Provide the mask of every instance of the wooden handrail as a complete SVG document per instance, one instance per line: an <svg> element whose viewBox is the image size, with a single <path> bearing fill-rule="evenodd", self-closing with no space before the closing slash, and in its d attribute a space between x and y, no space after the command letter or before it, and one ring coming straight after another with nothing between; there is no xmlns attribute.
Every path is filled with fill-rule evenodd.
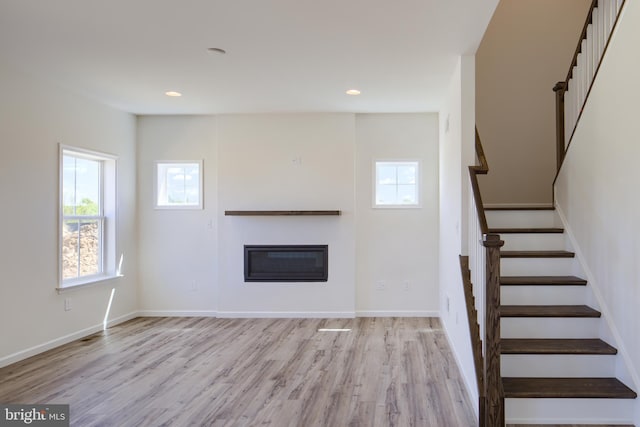
<svg viewBox="0 0 640 427"><path fill-rule="evenodd" d="M482 233L485 234L489 233L487 222L477 177L478 174L488 174L489 169L477 128L475 129L475 146L476 156L480 164L478 165L469 166L470 179L475 201L476 201L475 205Z"/></svg>
<svg viewBox="0 0 640 427"><path fill-rule="evenodd" d="M476 156L480 162L479 169L480 173L486 174L489 170L488 162L487 161L481 141L477 128L475 130L475 146Z"/></svg>
<svg viewBox="0 0 640 427"><path fill-rule="evenodd" d="M486 267L484 320L485 330L483 366L479 367L478 359L474 356L479 387L482 383L483 391L479 393L480 425L493 427L504 426L504 394L502 382L500 363L501 352L500 333L500 249L504 243L501 239L499 234L489 233L484 207L481 196L477 174L488 174L489 166L482 145L477 128L475 134L475 145L476 155L479 165L469 166L469 172L475 207L482 236L482 244L486 249L485 263ZM475 334L475 329L470 323L470 333ZM482 341L478 328L477 338ZM474 300L467 300L468 304Z"/></svg>
<svg viewBox="0 0 640 427"><path fill-rule="evenodd" d="M578 57L582 50L583 41L587 39L589 25L593 23L593 19L594 9L598 7L600 0L592 0L573 56L571 60L565 80L555 84L553 90L556 94L556 142L557 172L554 181L554 185L559 173L577 125L581 117L583 108L589 96L603 59L609 46L609 43L611 39L610 34L607 38L604 47L594 71L592 79L589 83L584 100L579 110L576 122L573 126L569 137L569 141L566 141L565 132L565 93L569 88L569 83L573 76L573 72L578 63ZM619 12L612 26L611 31L615 28L620 16ZM620 11L624 7L626 0L622 0Z"/></svg>
<svg viewBox="0 0 640 427"><path fill-rule="evenodd" d="M469 257L460 255L459 257L463 288L465 298L469 330L478 390L479 412L479 427L485 427L485 416L486 398L484 382L484 360L482 352L482 340L480 336L480 327L478 321L478 313L475 307L475 298L473 295L473 285L471 281L471 273L469 267Z"/></svg>

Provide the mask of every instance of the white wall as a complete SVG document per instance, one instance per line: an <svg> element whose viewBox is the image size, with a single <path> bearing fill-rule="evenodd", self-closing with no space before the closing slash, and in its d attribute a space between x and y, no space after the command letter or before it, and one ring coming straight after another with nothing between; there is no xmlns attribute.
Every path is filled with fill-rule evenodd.
<svg viewBox="0 0 640 427"><path fill-rule="evenodd" d="M555 186L558 208L567 221L567 231L573 237L577 255L585 265L589 281L600 298L599 303L616 336L620 352L619 363L626 361L630 372L623 366L618 366L617 371L636 392L640 391L640 318L637 313L640 302L640 203L637 186L640 181L640 169L638 165L640 157L638 106L640 95L640 82L637 77L640 66L640 57L637 53L637 44L640 37L640 3L628 0L597 77ZM640 424L640 401L637 404L635 424Z"/></svg>
<svg viewBox="0 0 640 427"><path fill-rule="evenodd" d="M100 329L104 318L111 291L116 289L109 319L121 319L137 310L136 281L137 277L135 164L135 119L132 115L120 112L68 92L3 66L0 70L0 139L2 146L0 161L0 193L4 202L0 213L0 222L4 227L0 252L0 270L2 274L0 289L0 366ZM124 277L58 294L56 290L58 282L58 143L111 153L119 156L117 182L118 201L119 251L124 253ZM64 311L64 298L71 299L72 310Z"/></svg>
<svg viewBox="0 0 640 427"><path fill-rule="evenodd" d="M555 141L555 94L552 89L556 82L565 80L591 0L502 0L498 5L476 54L477 75L477 124L491 171L483 180L481 185L484 203L493 204L551 204L552 183L556 172Z"/></svg>
<svg viewBox="0 0 640 427"><path fill-rule="evenodd" d="M264 115L227 115L218 117L219 157L219 224L220 269L219 282L219 316L354 316L355 297L354 118L353 114L268 114ZM329 276L327 282L293 283L245 283L243 276L243 248L244 244L329 244ZM342 216L268 217L223 216L225 210L306 210L342 210Z"/></svg>
<svg viewBox="0 0 640 427"><path fill-rule="evenodd" d="M140 273L140 307L144 314L244 316L327 316L382 315L437 315L439 311L438 256L438 197L437 116L432 114L330 114L318 113L203 116L193 117L150 116L138 118L138 165ZM278 244L330 244L329 281L325 283L243 283L243 244ZM200 211L167 211L153 209L153 165L156 160L184 160L204 158L205 208ZM405 210L372 209L372 161L379 156L386 158L419 158L422 162L422 208ZM340 209L343 215L336 217L250 217L224 216L224 210L259 210ZM376 290L374 284L379 280L385 281L385 290Z"/></svg>
<svg viewBox="0 0 640 427"><path fill-rule="evenodd" d="M215 315L216 308L217 242L217 181L218 169L216 139L216 120L214 116L147 116L138 118L137 125L138 157L138 190L140 273L139 287L141 311L145 314L172 314ZM204 210L154 209L154 194L155 162L169 160L203 160Z"/></svg>
<svg viewBox="0 0 640 427"><path fill-rule="evenodd" d="M0 292L0 320L3 324L0 345L0 364L5 364L100 329L112 289L116 293L109 319L116 322L139 313L149 315L354 316L356 311L411 315L438 314L438 207L437 122L434 114L383 115L329 114L289 114L209 116L153 116L136 118L43 83L4 67L0 71L0 88L4 95L0 105L0 135L5 153L0 160L0 189L6 204L0 219L7 225L0 250L3 276ZM124 253L124 277L57 294L58 142L118 155L119 252ZM327 283L278 284L242 282L242 245L246 243L328 243L330 247L330 275ZM371 159L378 156L419 157L423 165L422 208L408 211L381 211L371 209ZM153 208L154 161L161 160L191 160L204 159L204 210L157 210ZM224 217L224 209L340 209L341 217ZM381 293L369 285L373 274L387 280L388 289ZM377 250L383 246L406 247L415 252L413 256ZM64 298L72 299L72 311L64 311ZM408 291L394 292L406 281L410 282ZM356 256L356 239L362 252ZM385 262L389 266L376 271Z"/></svg>
<svg viewBox="0 0 640 427"><path fill-rule="evenodd" d="M356 116L356 239L357 285L356 308L359 315L426 315L437 316L439 312L438 255L438 115L432 114L360 114ZM373 209L373 161L378 160L415 160L421 161L420 201L421 209ZM383 282L384 289L378 289L379 281Z"/></svg>
<svg viewBox="0 0 640 427"><path fill-rule="evenodd" d="M440 114L439 170L440 178L439 195L440 205L439 228L439 268L441 292L441 319L467 387L472 402L477 412L478 406L478 396L461 275L459 263L459 255L467 253L466 236L462 236L462 230L466 229L467 213L463 208L468 197L468 185L463 185L463 179L468 181L469 154L473 153L474 141L473 99L474 87L474 56L461 56L452 77L445 102Z"/></svg>

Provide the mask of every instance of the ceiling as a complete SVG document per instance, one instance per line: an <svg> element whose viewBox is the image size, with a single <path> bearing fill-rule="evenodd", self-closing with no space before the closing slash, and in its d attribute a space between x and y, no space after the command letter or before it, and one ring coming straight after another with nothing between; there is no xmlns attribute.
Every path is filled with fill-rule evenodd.
<svg viewBox="0 0 640 427"><path fill-rule="evenodd" d="M398 112L438 111L459 55L474 53L499 0L122 0L0 0L0 62L122 110L137 114L205 114L261 112ZM345 95L345 90L358 88L362 93L358 96ZM172 98L165 95L166 91L180 91L184 96ZM223 48L227 54L211 53L207 48Z"/></svg>

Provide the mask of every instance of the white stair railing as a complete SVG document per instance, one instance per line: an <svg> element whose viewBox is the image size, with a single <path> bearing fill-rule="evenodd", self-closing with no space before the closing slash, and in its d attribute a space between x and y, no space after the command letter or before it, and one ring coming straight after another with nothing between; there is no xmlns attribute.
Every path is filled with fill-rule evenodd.
<svg viewBox="0 0 640 427"><path fill-rule="evenodd" d="M483 239L483 233L476 207L477 202L474 196L474 192L471 191L469 197L469 217L468 221L469 225L469 268L471 272L471 278L478 316L478 322L480 330L480 336L485 338L485 306L486 302L485 298L486 280L486 249L482 243Z"/></svg>
<svg viewBox="0 0 640 427"><path fill-rule="evenodd" d="M593 0L576 50L565 82L560 82L554 87L557 97L558 106L557 110L558 168L559 169L580 117L615 25L622 9L625 0Z"/></svg>

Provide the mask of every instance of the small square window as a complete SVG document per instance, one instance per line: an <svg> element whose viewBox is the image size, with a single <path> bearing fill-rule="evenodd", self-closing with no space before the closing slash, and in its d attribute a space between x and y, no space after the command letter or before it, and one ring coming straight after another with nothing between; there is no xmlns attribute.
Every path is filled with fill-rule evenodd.
<svg viewBox="0 0 640 427"><path fill-rule="evenodd" d="M375 168L374 197L374 207L390 208L405 207L420 207L419 194L419 178L420 174L418 161L375 161Z"/></svg>
<svg viewBox="0 0 640 427"><path fill-rule="evenodd" d="M156 188L155 207L161 209L202 209L203 205L202 185L203 179L202 161L163 161L156 163Z"/></svg>

